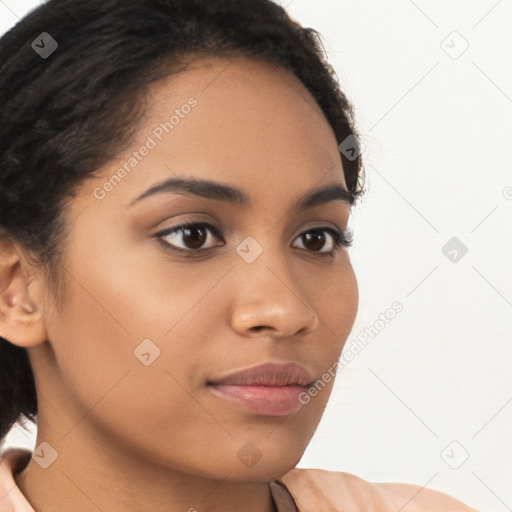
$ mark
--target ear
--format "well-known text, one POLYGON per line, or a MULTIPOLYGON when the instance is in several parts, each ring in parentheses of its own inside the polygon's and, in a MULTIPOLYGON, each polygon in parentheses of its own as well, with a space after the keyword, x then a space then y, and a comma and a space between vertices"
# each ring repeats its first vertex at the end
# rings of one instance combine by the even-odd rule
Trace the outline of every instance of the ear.
POLYGON ((47 341, 47 335, 43 320, 41 297, 42 284, 39 275, 30 264, 20 247, 10 240, 0 237, 0 336, 4 338, 13 344, 22 347, 31 347, 47 341))

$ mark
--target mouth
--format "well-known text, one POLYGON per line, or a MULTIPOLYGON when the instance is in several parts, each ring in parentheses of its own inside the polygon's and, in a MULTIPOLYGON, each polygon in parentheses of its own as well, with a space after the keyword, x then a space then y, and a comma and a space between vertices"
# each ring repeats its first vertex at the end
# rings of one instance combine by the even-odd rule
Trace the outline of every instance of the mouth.
POLYGON ((305 368, 295 363, 268 363, 234 372, 222 378, 207 383, 209 387, 215 396, 241 407, 250 413, 263 416, 285 416, 298 411, 304 405, 300 400, 300 396, 314 381, 305 368))

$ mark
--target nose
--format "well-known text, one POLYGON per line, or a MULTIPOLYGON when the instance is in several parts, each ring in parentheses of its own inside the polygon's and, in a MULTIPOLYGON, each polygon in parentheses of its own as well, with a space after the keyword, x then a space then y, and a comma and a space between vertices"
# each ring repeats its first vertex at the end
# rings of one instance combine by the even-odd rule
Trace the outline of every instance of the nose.
POLYGON ((233 297, 231 316, 232 327, 239 335, 253 337, 261 332, 279 337, 286 337, 313 332, 317 329, 320 321, 317 313, 310 305, 299 284, 297 278, 292 275, 285 262, 278 263, 276 259, 262 258, 250 264, 241 261, 241 267, 235 269, 234 275, 238 280, 233 297))

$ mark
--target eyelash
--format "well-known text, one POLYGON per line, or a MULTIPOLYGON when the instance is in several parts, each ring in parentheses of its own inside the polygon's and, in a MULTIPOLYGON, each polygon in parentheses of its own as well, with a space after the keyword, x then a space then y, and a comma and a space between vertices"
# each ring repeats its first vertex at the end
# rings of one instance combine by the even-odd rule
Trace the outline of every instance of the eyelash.
MULTIPOLYGON (((212 232, 217 238, 223 238, 217 228, 211 224, 206 222, 187 222, 164 230, 155 234, 154 237, 158 239, 163 245, 165 249, 178 253, 185 254, 183 253, 196 254, 205 252, 214 248, 200 249, 199 250, 178 248, 163 240, 163 237, 179 232, 192 227, 201 227, 206 228, 212 232)), ((328 252, 307 251, 322 256, 333 256, 336 252, 340 251, 345 247, 351 247, 353 243, 353 230, 345 230, 339 231, 335 229, 327 227, 314 228, 302 232, 297 238, 312 232, 329 232, 333 239, 334 249, 328 252)))

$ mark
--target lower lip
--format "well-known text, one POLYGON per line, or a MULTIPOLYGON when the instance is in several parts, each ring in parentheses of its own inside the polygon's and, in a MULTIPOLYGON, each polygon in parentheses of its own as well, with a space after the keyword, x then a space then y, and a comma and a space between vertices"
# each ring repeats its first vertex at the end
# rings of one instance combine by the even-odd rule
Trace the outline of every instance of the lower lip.
POLYGON ((238 404, 250 412, 264 416, 283 416, 288 415, 299 410, 303 405, 299 398, 301 393, 305 391, 304 387, 298 385, 282 386, 275 387, 271 386, 229 385, 215 385, 211 387, 215 394, 227 400, 238 404))

